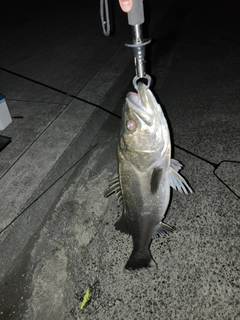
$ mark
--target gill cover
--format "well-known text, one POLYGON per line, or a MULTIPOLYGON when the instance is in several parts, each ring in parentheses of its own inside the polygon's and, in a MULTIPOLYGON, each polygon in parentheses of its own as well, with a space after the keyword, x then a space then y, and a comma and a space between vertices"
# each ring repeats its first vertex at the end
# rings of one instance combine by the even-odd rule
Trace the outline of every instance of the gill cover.
POLYGON ((164 152, 163 151, 170 147, 170 141, 168 127, 166 120, 160 106, 156 100, 150 89, 148 89, 144 83, 138 83, 138 93, 129 92, 126 98, 126 102, 123 111, 122 121, 120 133, 120 142, 119 146, 124 157, 132 163, 138 170, 143 171, 153 169, 160 162, 164 152))

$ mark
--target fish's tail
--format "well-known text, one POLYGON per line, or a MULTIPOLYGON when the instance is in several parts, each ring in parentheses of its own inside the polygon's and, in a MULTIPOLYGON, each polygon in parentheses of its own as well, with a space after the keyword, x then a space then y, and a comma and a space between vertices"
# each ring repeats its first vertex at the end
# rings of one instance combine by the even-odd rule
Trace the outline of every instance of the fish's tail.
POLYGON ((131 271, 143 268, 154 268, 154 266, 156 270, 157 267, 149 251, 145 254, 143 255, 133 251, 133 252, 130 257, 125 266, 125 270, 126 269, 131 271))

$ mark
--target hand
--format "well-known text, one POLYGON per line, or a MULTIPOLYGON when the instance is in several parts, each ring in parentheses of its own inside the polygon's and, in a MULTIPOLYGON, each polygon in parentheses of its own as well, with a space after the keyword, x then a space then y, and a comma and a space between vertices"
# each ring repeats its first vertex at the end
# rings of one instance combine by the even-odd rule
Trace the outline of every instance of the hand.
POLYGON ((129 12, 131 10, 132 6, 132 0, 119 0, 119 2, 121 9, 125 12, 129 12))

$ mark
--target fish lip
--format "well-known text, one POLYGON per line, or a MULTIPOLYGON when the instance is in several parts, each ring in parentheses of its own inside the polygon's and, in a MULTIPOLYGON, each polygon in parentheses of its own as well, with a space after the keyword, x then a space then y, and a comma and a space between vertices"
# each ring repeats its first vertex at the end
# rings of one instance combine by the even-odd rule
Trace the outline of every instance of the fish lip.
POLYGON ((150 106, 150 102, 148 105, 147 101, 149 101, 150 95, 148 90, 145 84, 141 83, 138 85, 138 89, 139 87, 138 93, 132 92, 127 93, 126 101, 129 106, 133 111, 136 117, 140 120, 144 121, 147 125, 152 126, 154 118, 154 116, 152 108, 150 106))

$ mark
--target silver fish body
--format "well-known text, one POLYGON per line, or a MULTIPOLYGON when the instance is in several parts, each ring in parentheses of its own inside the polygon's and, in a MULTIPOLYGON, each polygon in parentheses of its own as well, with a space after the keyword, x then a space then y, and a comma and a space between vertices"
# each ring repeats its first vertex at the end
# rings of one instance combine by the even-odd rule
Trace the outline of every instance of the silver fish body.
POLYGON ((119 181, 123 206, 123 215, 116 224, 116 228, 132 235, 133 243, 133 251, 125 267, 127 269, 132 270, 151 266, 152 257, 149 249, 152 238, 172 232, 173 228, 162 222, 169 204, 170 196, 170 186, 184 193, 193 192, 186 182, 177 172, 181 168, 181 164, 175 160, 171 160, 171 146, 170 135, 167 122, 160 106, 150 90, 142 83, 138 83, 138 93, 129 92, 127 96, 125 105, 123 108, 119 141, 118 147, 119 181))
POLYGON ((155 194, 152 193, 150 188, 152 176, 151 172, 142 172, 138 170, 125 159, 120 149, 118 150, 119 162, 119 178, 121 187, 123 202, 123 207, 124 213, 120 220, 116 225, 117 229, 124 231, 125 227, 128 233, 132 235, 133 241, 133 251, 126 265, 126 269, 132 270, 144 267, 150 267, 152 259, 149 248, 153 235, 157 233, 160 226, 159 224, 163 219, 168 205, 170 193, 170 187, 165 187, 167 184, 167 176, 163 173, 159 188, 159 192, 155 194), (124 222, 126 225, 124 228, 124 222))

